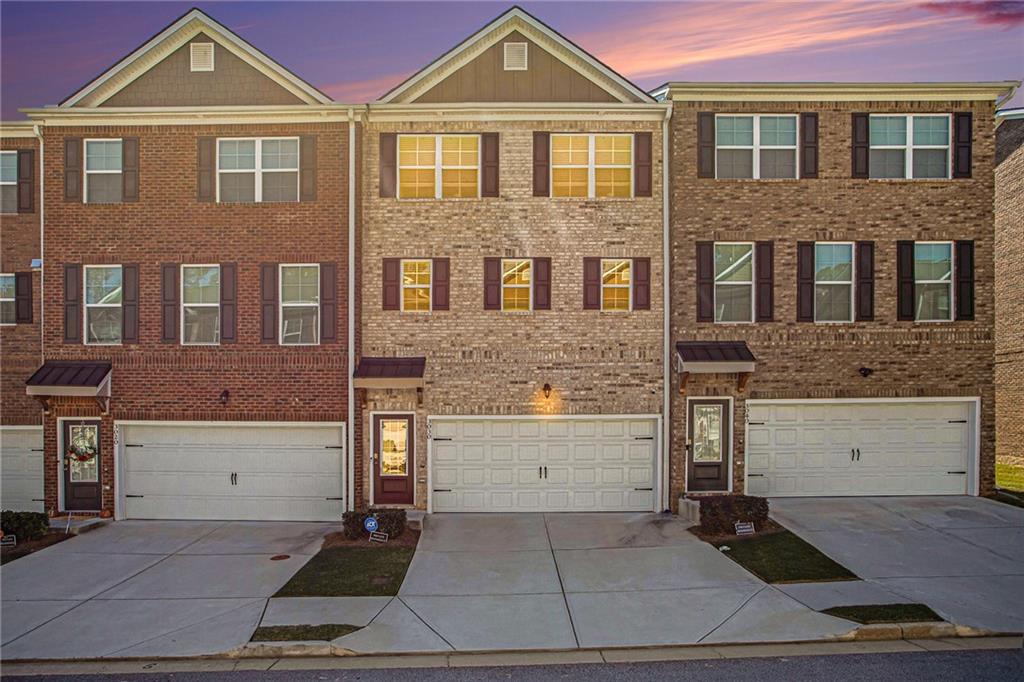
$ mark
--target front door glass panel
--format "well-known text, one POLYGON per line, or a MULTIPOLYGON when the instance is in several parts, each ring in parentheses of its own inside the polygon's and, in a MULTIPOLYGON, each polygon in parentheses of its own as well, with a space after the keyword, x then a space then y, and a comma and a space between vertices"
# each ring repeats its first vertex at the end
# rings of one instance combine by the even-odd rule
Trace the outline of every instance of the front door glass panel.
POLYGON ((694 420, 693 439, 693 462, 721 462, 723 457, 722 438, 722 405, 693 405, 694 420))
POLYGON ((408 439, 409 421, 405 419, 381 419, 381 432, 380 436, 381 448, 380 459, 381 475, 388 476, 405 476, 408 472, 408 439))
POLYGON ((68 442, 65 456, 68 461, 71 482, 81 483, 98 482, 98 425, 71 425, 68 431, 68 442))

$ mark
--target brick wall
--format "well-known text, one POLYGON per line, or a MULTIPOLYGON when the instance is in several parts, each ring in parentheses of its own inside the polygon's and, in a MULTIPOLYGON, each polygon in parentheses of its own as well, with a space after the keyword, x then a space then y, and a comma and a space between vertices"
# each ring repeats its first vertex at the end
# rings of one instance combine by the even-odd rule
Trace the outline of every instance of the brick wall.
MULTIPOLYGON (((346 421, 347 249, 347 124, 340 123, 263 126, 183 126, 86 129, 53 127, 46 130, 46 278, 52 284, 45 292, 47 313, 44 332, 47 359, 101 359, 113 362, 111 420, 256 421, 346 421), (200 203, 196 200, 196 136, 274 136, 317 134, 317 201, 296 203, 232 204, 200 203), (338 263, 338 342, 315 346, 291 347, 260 343, 259 269, 261 263, 338 263), (161 343, 160 263, 237 263, 237 343, 214 347, 161 343), (68 262, 103 264, 138 263, 140 271, 139 344, 100 346, 63 343, 63 265, 68 262), (88 137, 138 136, 140 140, 140 200, 135 203, 96 205, 63 200, 63 140, 65 136, 88 137), (218 399, 225 389, 231 395, 225 406, 218 399)), ((87 406, 60 404, 47 421, 47 453, 56 452, 56 416, 82 416, 87 406)), ((56 467, 47 467, 47 508, 56 500, 56 467)), ((112 489, 103 497, 106 509, 113 505, 112 480, 105 466, 103 483, 112 489)), ((108 426, 103 439, 112 437, 108 426)))
POLYGON ((1006 120, 997 129, 1000 146, 1006 155, 996 168, 996 219, 996 352, 995 359, 997 460, 1024 465, 1024 348, 1024 143, 1024 120, 1006 120))
MULTIPOLYGON (((694 375, 689 380, 687 396, 736 396, 733 446, 735 491, 743 491, 745 400, 775 398, 855 398, 947 396, 981 396, 981 492, 992 489, 994 474, 994 408, 993 371, 994 333, 993 159, 994 153, 993 108, 989 102, 877 103, 676 103, 673 116, 672 201, 672 340, 745 340, 759 361, 745 392, 737 393, 735 375, 694 375), (935 181, 873 181, 851 179, 851 112, 948 112, 974 110, 973 178, 935 181), (803 180, 721 180, 697 178, 697 111, 724 113, 819 112, 820 133, 820 178, 803 180), (696 322, 695 241, 775 241, 774 322, 748 325, 727 325, 696 322), (975 320, 944 323, 896 322, 896 240, 975 240, 976 258, 975 320), (875 241, 875 321, 835 325, 796 322, 796 241, 875 241), (875 369, 869 378, 860 377, 859 367, 875 369)), ((674 372, 672 392, 672 444, 671 489, 673 506, 685 483, 685 397, 679 394, 679 377, 674 372)))
MULTIPOLYGON (((661 131, 659 123, 567 122, 433 123, 374 123, 367 125, 363 160, 361 256, 361 351, 363 355, 427 356, 426 384, 420 404, 413 391, 361 390, 362 424, 372 411, 413 411, 416 415, 416 505, 426 506, 426 415, 631 414, 661 413, 662 267, 661 131), (532 197, 532 131, 653 131, 653 198, 587 200, 532 197), (380 132, 498 132, 500 136, 500 197, 462 200, 403 200, 379 197, 379 136, 380 132), (615 313, 582 310, 582 259, 587 256, 651 257, 652 310, 615 313), (552 257, 552 310, 521 313, 483 310, 483 257, 552 257), (382 259, 386 257, 449 257, 451 261, 450 311, 415 313, 382 310, 382 259), (544 400, 541 389, 546 382, 554 388, 551 398, 544 400)), ((367 459, 361 456, 356 463, 363 476, 370 470, 367 459)), ((369 433, 363 435, 360 454, 369 451, 369 433)), ((356 498, 366 503, 370 495, 363 485, 356 498)))
MULTIPOLYGON (((0 425, 38 425, 42 415, 39 404, 25 394, 25 382, 40 365, 41 274, 38 270, 32 273, 33 322, 0 327, 0 425)), ((35 168, 36 174, 34 208, 33 213, 0 214, 0 273, 30 272, 32 259, 40 258, 40 189, 38 180, 39 166, 38 142, 37 138, 5 137, 0 139, 0 150, 36 149, 35 168)))

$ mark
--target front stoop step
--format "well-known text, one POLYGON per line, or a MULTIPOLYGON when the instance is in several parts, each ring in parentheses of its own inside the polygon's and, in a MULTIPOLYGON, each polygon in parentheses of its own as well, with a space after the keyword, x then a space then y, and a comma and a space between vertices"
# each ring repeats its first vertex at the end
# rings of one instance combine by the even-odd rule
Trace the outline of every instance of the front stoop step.
POLYGON ((85 517, 83 516, 74 516, 66 517, 56 517, 50 518, 49 523, 51 529, 55 531, 63 531, 69 534, 76 535, 91 531, 111 523, 111 519, 94 516, 85 517))
POLYGON ((422 530, 423 526, 423 521, 427 512, 421 510, 407 510, 407 526, 411 529, 418 530, 422 530))

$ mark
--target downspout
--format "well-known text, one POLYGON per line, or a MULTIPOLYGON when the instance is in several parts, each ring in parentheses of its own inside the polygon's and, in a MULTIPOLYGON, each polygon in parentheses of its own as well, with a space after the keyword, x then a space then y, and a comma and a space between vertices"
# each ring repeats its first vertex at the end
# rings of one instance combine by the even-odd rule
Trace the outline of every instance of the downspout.
POLYGON ((355 204, 356 200, 355 164, 355 126, 354 109, 350 107, 348 111, 348 227, 347 252, 348 269, 347 276, 348 289, 347 304, 347 353, 346 370, 347 410, 346 446, 347 460, 347 477, 346 506, 349 511, 355 511, 355 439, 354 435, 355 419, 355 393, 353 385, 353 378, 355 363, 355 321, 356 312, 355 301, 356 259, 355 254, 356 220, 355 204))
POLYGON ((45 361, 44 340, 45 340, 44 331, 45 300, 44 291, 45 264, 44 257, 44 217, 45 195, 44 151, 44 141, 39 124, 33 126, 35 135, 38 140, 39 148, 39 200, 38 204, 39 218, 39 247, 38 251, 40 262, 40 290, 39 297, 40 313, 39 318, 40 332, 40 365, 45 361))
POLYGON ((671 354, 671 318, 670 293, 671 289, 670 212, 670 168, 671 150, 669 144, 669 137, 672 107, 670 102, 662 123, 662 148, 663 166, 662 170, 663 214, 663 265, 662 276, 663 298, 663 361, 662 452, 663 461, 662 466, 662 502, 664 510, 670 509, 671 433, 671 396, 672 390, 671 373, 672 369, 671 354))

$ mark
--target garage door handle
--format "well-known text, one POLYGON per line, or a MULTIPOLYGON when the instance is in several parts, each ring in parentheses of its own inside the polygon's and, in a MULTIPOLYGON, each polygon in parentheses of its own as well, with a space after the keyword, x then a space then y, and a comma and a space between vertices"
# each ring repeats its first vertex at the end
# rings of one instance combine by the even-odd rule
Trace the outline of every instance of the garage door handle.
POLYGON ((143 495, 138 495, 130 494, 126 494, 125 497, 128 498, 142 498, 145 496, 143 495))
POLYGON ((851 448, 851 461, 854 461, 855 455, 855 449, 851 448))
POLYGON ((968 471, 947 471, 948 476, 949 475, 966 475, 968 471))
POLYGON ((860 449, 858 447, 857 452, 857 461, 860 461, 861 455, 860 449))
POLYGON ((452 489, 435 489, 437 488, 433 489, 433 492, 452 492, 452 489))
POLYGON ((654 436, 644 436, 642 437, 634 437, 634 440, 654 440, 654 436))
POLYGON ((961 423, 964 424, 968 423, 968 420, 964 419, 965 420, 950 420, 947 422, 953 424, 957 423, 961 423))
POLYGON ((325 500, 332 501, 339 501, 344 499, 341 497, 326 497, 325 500))
POLYGON ((634 491, 653 491, 653 488, 647 487, 649 488, 634 488, 634 491))
POLYGON ((748 473, 748 477, 762 477, 766 476, 764 474, 756 473, 748 473))

